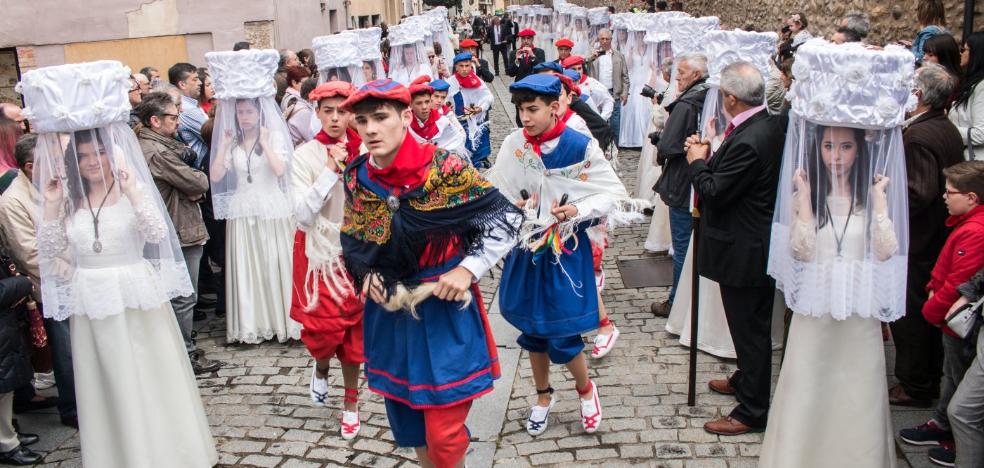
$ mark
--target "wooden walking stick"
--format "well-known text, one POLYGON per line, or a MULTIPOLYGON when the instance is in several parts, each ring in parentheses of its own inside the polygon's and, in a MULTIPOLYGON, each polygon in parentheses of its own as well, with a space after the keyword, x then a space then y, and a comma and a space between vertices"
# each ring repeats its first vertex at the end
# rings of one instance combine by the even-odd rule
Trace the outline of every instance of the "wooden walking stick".
POLYGON ((696 382, 698 335, 699 295, 700 284, 696 258, 698 247, 700 227, 700 213, 695 204, 692 211, 693 221, 692 240, 693 244, 692 273, 691 277, 692 283, 691 298, 690 337, 689 360, 688 393, 688 406, 692 407, 696 405, 696 382))

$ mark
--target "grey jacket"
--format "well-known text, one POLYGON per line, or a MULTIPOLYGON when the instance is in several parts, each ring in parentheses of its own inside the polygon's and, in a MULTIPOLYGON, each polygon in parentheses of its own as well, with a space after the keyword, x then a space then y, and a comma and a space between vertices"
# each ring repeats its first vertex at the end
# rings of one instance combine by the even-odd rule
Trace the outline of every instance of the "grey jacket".
MULTIPOLYGON (((624 102, 627 99, 630 86, 629 83, 629 77, 626 60, 623 54, 615 49, 612 49, 607 52, 612 57, 613 74, 612 81, 613 85, 612 92, 612 96, 624 102)), ((598 75, 598 68, 589 55, 585 59, 585 64, 588 69, 589 76, 601 81, 598 75)))
POLYGON ((182 247, 204 244, 208 237, 199 204, 209 187, 208 178, 205 173, 189 166, 182 161, 181 154, 186 146, 175 139, 157 133, 147 128, 141 128, 136 135, 147 162, 150 173, 159 191, 170 216, 182 247))

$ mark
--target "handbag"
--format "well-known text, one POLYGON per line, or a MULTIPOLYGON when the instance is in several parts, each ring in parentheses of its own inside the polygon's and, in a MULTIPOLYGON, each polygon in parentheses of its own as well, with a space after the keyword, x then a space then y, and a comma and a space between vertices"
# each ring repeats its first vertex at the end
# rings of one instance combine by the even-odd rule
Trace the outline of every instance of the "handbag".
POLYGON ((981 308, 984 303, 984 296, 976 301, 966 304, 956 311, 946 319, 946 323, 947 327, 961 338, 964 339, 972 335, 974 331, 978 328, 981 317, 981 308))
MULTIPOLYGON (((36 301, 29 295, 27 299, 24 303, 23 302, 28 323, 32 346, 39 349, 47 346, 48 340, 47 334, 44 327, 43 318, 36 301)), ((5 264, 10 276, 20 276, 15 264, 10 258, 4 257, 0 260, 5 264)))

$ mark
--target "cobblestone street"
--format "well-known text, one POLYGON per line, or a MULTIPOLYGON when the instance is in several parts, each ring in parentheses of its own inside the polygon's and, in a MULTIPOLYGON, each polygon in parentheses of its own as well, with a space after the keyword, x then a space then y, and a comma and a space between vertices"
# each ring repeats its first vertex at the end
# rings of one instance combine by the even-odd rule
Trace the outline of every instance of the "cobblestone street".
MULTIPOLYGON (((607 281, 603 297, 610 316, 622 333, 616 348, 602 360, 589 360, 590 373, 597 383, 604 408, 604 423, 597 433, 586 436, 581 428, 573 380, 561 366, 553 366, 552 380, 558 402, 551 413, 550 427, 535 439, 523 428, 527 412, 535 397, 528 357, 516 345, 517 332, 498 315, 495 295, 499 274, 496 270, 481 282, 498 345, 503 372, 494 392, 474 403, 469 426, 473 435, 468 467, 623 465, 677 468, 755 468, 762 434, 727 437, 713 436, 702 429, 703 422, 731 411, 735 399, 710 393, 705 382, 731 374, 735 362, 700 353, 698 372, 698 405, 690 408, 686 403, 688 350, 665 330, 666 319, 654 317, 649 310, 651 302, 664 299, 669 288, 625 288, 616 261, 648 257, 642 246, 648 223, 613 229, 604 262, 607 281)), ((382 398, 369 392, 363 382, 361 396, 362 433, 353 441, 344 441, 338 434, 342 393, 340 368, 331 369, 331 390, 328 408, 313 407, 307 394, 312 360, 301 342, 225 345, 225 319, 209 316, 208 321, 196 322, 198 342, 209 358, 224 362, 223 368, 198 380, 220 456, 220 466, 301 467, 342 466, 400 467, 416 465, 413 450, 397 448, 389 431, 382 398)), ((47 452, 44 467, 80 467, 78 436, 62 431, 56 447, 50 436, 39 449, 47 452)), ((491 113, 494 150, 514 126, 507 86, 511 80, 504 76, 493 85, 498 98, 491 113)), ((619 171, 630 192, 634 187, 639 151, 621 151, 619 171)), ((45 416, 20 415, 26 430, 46 424, 45 416)), ((772 362, 778 373, 779 351, 772 362)), ((918 419, 922 414, 908 413, 908 419, 918 419)), ((900 457, 899 467, 911 466, 900 457)))

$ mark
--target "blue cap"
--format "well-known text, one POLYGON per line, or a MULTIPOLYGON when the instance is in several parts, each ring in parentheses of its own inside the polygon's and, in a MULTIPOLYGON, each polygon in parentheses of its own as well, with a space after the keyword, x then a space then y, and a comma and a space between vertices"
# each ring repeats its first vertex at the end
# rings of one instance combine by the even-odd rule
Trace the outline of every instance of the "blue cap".
POLYGON ((473 59, 473 55, 469 52, 463 52, 454 56, 453 60, 453 64, 456 64, 462 61, 469 61, 473 59))
POLYGON ((450 87, 449 83, 443 80, 439 79, 432 81, 429 85, 436 91, 448 91, 450 87))
POLYGON ((558 73, 563 73, 563 69, 559 63, 555 62, 545 62, 536 65, 532 68, 534 73, 539 73, 545 70, 549 70, 558 73))
POLYGON ((538 94, 553 96, 559 96, 561 92, 562 86, 560 79, 551 74, 532 74, 517 82, 512 83, 509 88, 511 92, 522 89, 529 90, 538 94))
POLYGON ((563 74, 570 78, 576 83, 580 80, 581 76, 577 71, 570 69, 564 69, 563 74))

